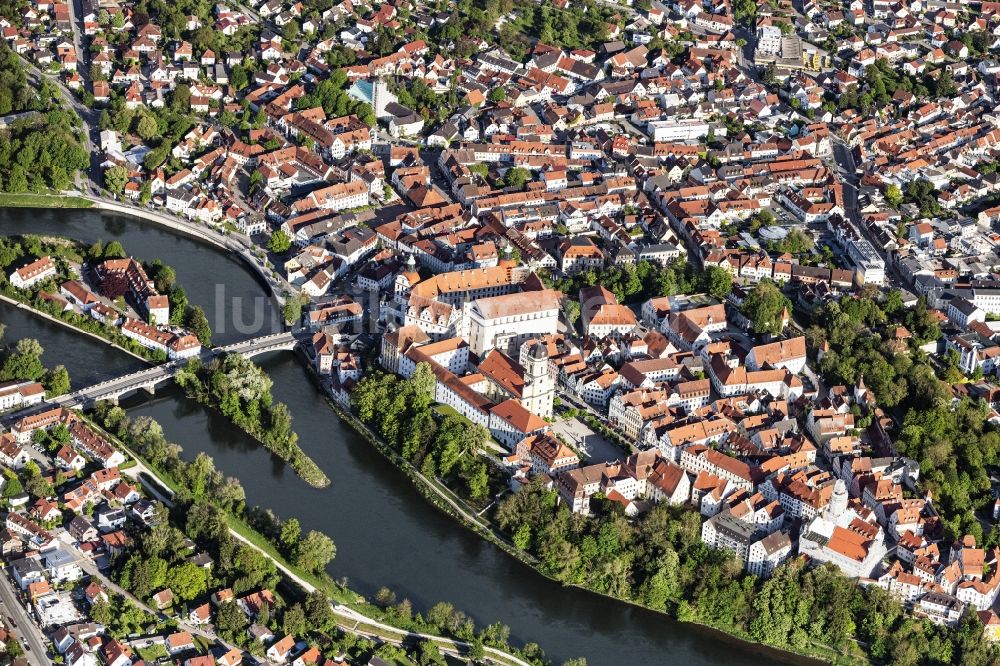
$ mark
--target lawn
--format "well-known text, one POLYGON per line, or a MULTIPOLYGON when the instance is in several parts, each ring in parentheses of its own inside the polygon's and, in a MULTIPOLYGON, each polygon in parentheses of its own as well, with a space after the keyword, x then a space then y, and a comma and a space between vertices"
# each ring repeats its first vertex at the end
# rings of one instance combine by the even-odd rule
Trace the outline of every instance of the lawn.
POLYGON ((57 195, 35 194, 16 194, 0 192, 0 207, 23 207, 46 208, 92 208, 93 202, 80 197, 57 195))
POLYGON ((443 418, 449 416, 462 416, 458 411, 449 405, 440 403, 433 405, 433 410, 438 413, 439 416, 443 418))
POLYGON ((160 644, 153 644, 143 648, 136 648, 136 651, 142 660, 152 663, 161 658, 167 657, 167 651, 164 645, 160 644))

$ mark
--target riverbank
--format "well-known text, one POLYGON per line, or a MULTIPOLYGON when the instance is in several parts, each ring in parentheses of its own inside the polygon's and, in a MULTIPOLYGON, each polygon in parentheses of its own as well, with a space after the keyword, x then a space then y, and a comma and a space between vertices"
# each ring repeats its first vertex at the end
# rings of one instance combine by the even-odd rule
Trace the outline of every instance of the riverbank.
POLYGON ((95 209, 134 217, 155 223, 187 236, 192 237, 212 245, 219 249, 230 250, 224 234, 199 226, 195 223, 152 210, 144 209, 103 199, 91 197, 84 198, 95 209))
POLYGON ((152 210, 139 208, 100 198, 86 197, 93 208, 144 220, 207 243, 219 249, 235 254, 258 275, 267 287, 269 294, 280 308, 285 304, 286 296, 294 291, 274 270, 261 265, 251 247, 250 239, 240 234, 223 233, 207 226, 152 210))
MULTIPOLYGON (((317 576, 298 567, 287 560, 267 537, 231 511, 223 510, 228 530, 234 538, 256 550, 269 559, 290 584, 299 588, 305 595, 317 590, 327 595, 341 631, 402 646, 424 640, 431 641, 443 652, 459 658, 467 658, 478 646, 488 656, 488 662, 505 666, 538 666, 515 655, 498 648, 462 640, 386 624, 383 618, 372 617, 369 613, 380 610, 367 602, 363 596, 323 576, 317 576)), ((147 491, 169 507, 173 507, 184 487, 168 472, 154 465, 123 439, 111 433, 88 415, 82 415, 85 420, 129 455, 136 463, 127 474, 138 480, 147 491)))
POLYGON ((425 476, 404 459, 356 416, 333 400, 328 398, 329 407, 348 425, 407 477, 418 493, 439 510, 457 520, 462 526, 498 547, 506 554, 531 569, 534 573, 566 587, 604 599, 643 609, 663 616, 681 624, 692 625, 718 639, 741 643, 744 649, 761 652, 762 656, 773 659, 778 654, 782 660, 805 664, 826 662, 849 665, 865 663, 820 644, 814 644, 810 650, 797 651, 773 645, 754 642, 748 634, 696 620, 681 620, 675 615, 632 599, 626 599, 599 591, 579 583, 566 583, 542 570, 540 561, 530 553, 517 547, 499 526, 464 508, 465 502, 448 489, 425 476))
POLYGON ((280 308, 284 306, 287 294, 294 293, 294 289, 273 270, 259 264, 259 257, 255 255, 249 238, 240 234, 231 234, 218 231, 208 226, 163 213, 93 196, 12 194, 0 193, 0 207, 23 208, 64 208, 93 209, 128 216, 149 222, 206 243, 237 256, 256 273, 267 287, 270 296, 280 308))
POLYGON ((95 205, 91 200, 81 197, 65 195, 23 194, 4 193, 0 192, 0 207, 27 208, 63 208, 84 209, 91 208, 95 205))
MULTIPOLYGON (((156 360, 135 352, 119 344, 108 335, 103 335, 77 326, 63 318, 52 315, 37 309, 29 303, 12 297, 0 292, 0 300, 14 306, 23 311, 57 324, 61 326, 99 341, 115 349, 131 356, 150 365, 156 364, 156 360)), ((100 325, 95 319, 94 324, 100 325)))
POLYGON ((443 512, 456 519, 464 526, 501 549, 512 557, 533 568, 538 562, 529 554, 519 550, 504 534, 491 523, 461 506, 465 503, 442 484, 435 483, 407 462, 355 416, 328 397, 327 402, 331 410, 406 476, 418 492, 430 503, 443 512))

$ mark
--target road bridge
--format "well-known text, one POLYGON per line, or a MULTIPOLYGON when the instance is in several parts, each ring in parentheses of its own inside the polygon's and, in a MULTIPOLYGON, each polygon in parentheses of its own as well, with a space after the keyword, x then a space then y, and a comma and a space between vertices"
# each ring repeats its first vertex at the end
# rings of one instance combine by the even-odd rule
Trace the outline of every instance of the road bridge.
MULTIPOLYGON (((177 371, 186 365, 187 360, 176 360, 146 369, 106 380, 51 399, 48 403, 71 408, 86 407, 100 400, 109 400, 116 401, 126 394, 141 390, 151 394, 155 393, 156 386, 173 379, 177 371)), ((249 358, 269 352, 283 350, 292 350, 299 341, 290 331, 258 337, 228 345, 203 350, 199 357, 204 363, 223 353, 235 353, 249 358)))

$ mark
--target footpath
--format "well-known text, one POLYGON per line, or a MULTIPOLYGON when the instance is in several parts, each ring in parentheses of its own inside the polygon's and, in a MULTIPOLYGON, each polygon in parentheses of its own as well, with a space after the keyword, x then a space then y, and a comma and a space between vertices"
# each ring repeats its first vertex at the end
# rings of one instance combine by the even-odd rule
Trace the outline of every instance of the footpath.
MULTIPOLYGON (((365 615, 345 605, 331 602, 331 607, 338 620, 338 625, 342 630, 362 637, 375 639, 400 646, 423 640, 431 640, 442 652, 463 659, 473 649, 469 642, 397 628, 365 615)), ((169 507, 173 507, 172 492, 168 486, 133 453, 128 451, 139 464, 128 471, 145 489, 169 507), (147 479, 154 481, 156 485, 151 484, 147 479)), ((230 534, 235 538, 253 548, 273 562, 278 570, 308 594, 318 589, 314 585, 302 578, 265 550, 231 527, 230 534)), ((527 662, 510 653, 488 646, 482 646, 489 663, 512 666, 533 666, 527 662)))

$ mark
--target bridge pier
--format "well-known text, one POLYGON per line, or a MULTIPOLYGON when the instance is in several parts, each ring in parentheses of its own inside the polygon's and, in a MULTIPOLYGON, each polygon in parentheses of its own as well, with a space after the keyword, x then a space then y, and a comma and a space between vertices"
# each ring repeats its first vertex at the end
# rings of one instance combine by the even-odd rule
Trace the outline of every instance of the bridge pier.
POLYGON ((150 384, 141 388, 148 396, 153 397, 156 395, 156 389, 155 384, 150 384))

